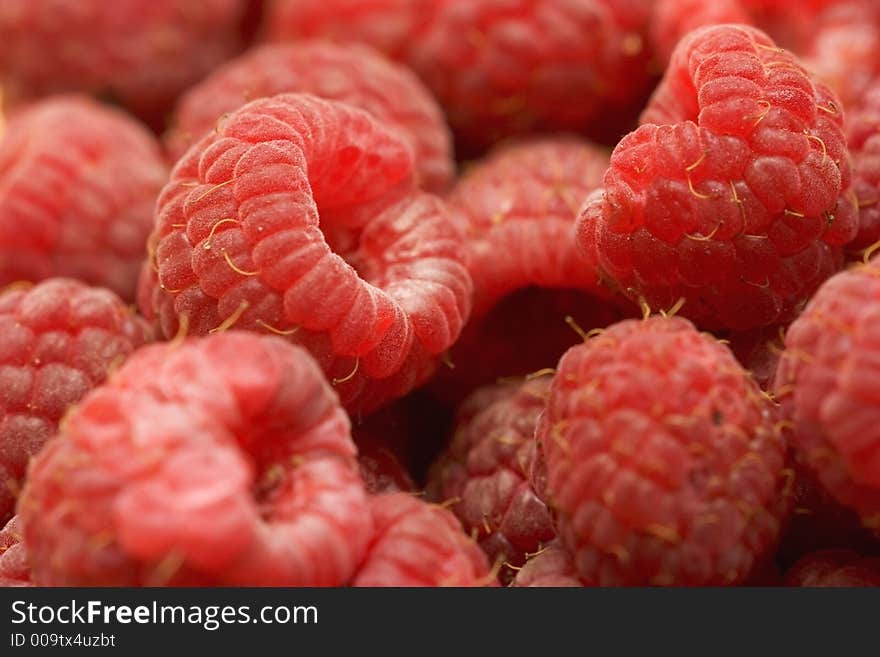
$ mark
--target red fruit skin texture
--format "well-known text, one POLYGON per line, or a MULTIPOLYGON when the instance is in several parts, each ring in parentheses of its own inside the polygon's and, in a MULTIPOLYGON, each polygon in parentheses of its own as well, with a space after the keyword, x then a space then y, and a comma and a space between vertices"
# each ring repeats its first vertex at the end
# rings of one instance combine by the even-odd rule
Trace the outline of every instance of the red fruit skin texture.
POLYGON ((772 386, 773 381, 783 349, 784 337, 784 327, 768 326, 743 331, 721 332, 731 350, 739 362, 749 373, 762 390, 768 391, 772 386))
POLYGON ((251 102, 222 120, 214 133, 203 138, 179 161, 158 201, 155 229, 150 239, 150 264, 156 274, 145 272, 139 296, 145 316, 156 319, 165 337, 185 328, 192 334, 215 332, 231 327, 281 334, 311 351, 350 411, 367 411, 403 395, 429 378, 440 355, 454 342, 469 314, 472 284, 466 269, 459 231, 440 198, 413 189, 411 145, 396 131, 355 107, 302 94, 284 94, 251 102))
POLYGON ((880 241, 880 77, 878 77, 859 102, 847 116, 848 145, 852 155, 853 175, 853 188, 859 207, 859 233, 849 246, 850 251, 865 250, 880 241))
POLYGON ((729 23, 751 24, 752 20, 739 0, 659 0, 654 3, 650 32, 651 42, 657 61, 665 66, 668 62, 677 44, 686 34, 699 27, 729 23))
POLYGON ((379 53, 364 45, 348 44, 344 46, 321 41, 302 41, 290 45, 278 44, 258 47, 216 69, 210 76, 187 92, 178 104, 174 126, 165 140, 171 160, 178 160, 189 145, 213 129, 220 117, 257 98, 288 92, 303 92, 353 105, 369 112, 378 119, 396 127, 411 140, 415 161, 417 182, 428 191, 442 192, 449 186, 454 174, 451 137, 440 109, 428 91, 411 71, 387 60, 379 53))
POLYGON ((32 586, 27 558, 26 548, 22 542, 22 535, 19 517, 15 515, 0 531, 0 587, 25 587, 32 586))
POLYGON ((618 323, 600 335, 568 351, 559 364, 537 435, 546 470, 546 498, 557 514, 557 529, 585 585, 615 586, 636 585, 689 586, 739 584, 774 551, 779 536, 785 444, 770 418, 768 403, 725 346, 681 318, 654 317, 644 321, 630 320, 618 323))
POLYGON ((179 94, 236 51, 239 46, 238 24, 244 10, 243 0, 116 0, 110 3, 103 0, 5 0, 0 11, 0 80, 4 89, 6 102, 15 103, 55 93, 75 91, 89 93, 117 101, 147 121, 159 125, 179 94))
POLYGON ((608 325, 623 315, 609 300, 611 295, 599 281, 597 270, 580 257, 574 238, 574 224, 582 200, 600 185, 608 160, 608 151, 573 136, 537 138, 500 146, 461 177, 448 198, 461 221, 468 252, 470 274, 474 282, 474 307, 470 321, 449 356, 454 369, 442 372, 444 395, 459 403, 467 393, 502 376, 515 376, 554 366, 560 355, 581 338, 564 322, 567 315, 587 330, 608 325))
POLYGON ((157 142, 142 126, 120 112, 79 96, 63 96, 39 102, 12 114, 0 136, 0 287, 19 280, 37 281, 56 276, 72 277, 112 289, 126 301, 132 300, 146 239, 152 226, 153 206, 168 174, 157 142))
POLYGON ((65 413, 133 352, 151 338, 151 328, 114 294, 109 290, 91 287, 71 279, 50 279, 32 287, 22 285, 10 287, 0 293, 0 401, 0 523, 5 523, 12 515, 16 500, 24 482, 28 462, 56 432, 65 413))
POLYGON ((366 557, 351 584, 356 587, 480 587, 497 585, 497 581, 490 571, 486 557, 476 544, 462 532, 461 525, 452 513, 441 507, 429 504, 407 493, 390 493, 371 497, 370 506, 375 532, 366 557))
POLYGON ((91 392, 68 418, 61 432, 33 462, 19 506, 36 585, 173 586, 179 585, 334 586, 347 583, 362 559, 372 532, 366 492, 358 474, 348 418, 318 367, 305 351, 277 337, 232 331, 225 334, 145 347, 137 352, 106 384, 91 392))
POLYGON ((482 388, 470 396, 459 408, 456 425, 449 448, 434 465, 429 475, 427 490, 428 499, 446 505, 460 520, 465 531, 475 537, 490 561, 503 564, 499 576, 503 584, 513 579, 516 569, 524 564, 528 555, 537 552, 556 535, 550 512, 531 486, 529 476, 537 447, 534 436, 538 418, 544 407, 551 377, 545 376, 523 382, 514 382, 482 388))
POLYGON ((847 588, 858 587, 880 587, 880 557, 865 557, 854 551, 848 550, 829 550, 816 552, 804 557, 786 573, 785 582, 786 586, 805 587, 847 588))
POLYGON ((437 96, 463 149, 477 151, 507 136, 533 132, 580 131, 639 102, 650 85, 649 58, 645 35, 651 3, 613 0, 454 0, 442 2, 413 42, 406 59, 437 96))
POLYGON ((579 579, 570 552, 558 541, 552 541, 539 552, 530 558, 517 573, 511 584, 512 587, 532 587, 549 588, 580 587, 584 586, 579 579))
POLYGON ((368 44, 395 59, 403 60, 409 48, 419 37, 420 33, 435 11, 446 0, 268 0, 267 14, 264 30, 268 39, 276 41, 298 41, 305 38, 321 38, 340 43, 360 42, 368 44))
POLYGON ((697 29, 678 44, 664 78, 642 116, 642 126, 622 139, 613 152, 603 192, 590 197, 579 220, 577 238, 583 253, 617 289, 655 309, 669 308, 682 298, 686 299, 682 313, 702 327, 741 330, 791 321, 820 283, 842 265, 842 247, 855 237, 859 225, 839 100, 823 86, 816 83, 793 55, 776 47, 766 34, 745 25, 724 25, 697 29))
POLYGON ((868 528, 880 529, 880 327, 880 258, 875 257, 865 264, 856 266, 829 279, 816 293, 801 316, 790 325, 785 338, 785 348, 774 383, 775 396, 782 404, 782 413, 787 422, 791 441, 803 462, 838 502, 855 510, 868 528))

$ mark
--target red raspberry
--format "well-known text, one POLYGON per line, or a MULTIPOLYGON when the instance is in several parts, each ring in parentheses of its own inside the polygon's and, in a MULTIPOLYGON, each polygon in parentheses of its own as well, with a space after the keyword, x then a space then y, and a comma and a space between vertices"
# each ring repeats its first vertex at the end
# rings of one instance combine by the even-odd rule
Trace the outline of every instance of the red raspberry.
POLYGON ((866 93, 862 100, 847 117, 848 121, 848 145, 852 155, 853 171, 853 189, 858 202, 860 226, 858 236, 848 247, 855 251, 865 249, 880 241, 880 76, 866 93))
POLYGON ((751 19, 748 13, 743 7, 740 0, 660 0, 654 3, 650 33, 651 41, 658 63, 667 64, 678 42, 688 33, 700 27, 728 23, 750 23, 751 19))
POLYGON ((586 328, 604 326, 621 318, 621 313, 606 302, 607 292, 599 283, 597 272, 579 256, 572 231, 580 204, 586 195, 599 186, 609 158, 605 150, 574 138, 556 136, 500 147, 458 181, 449 199, 462 221, 474 285, 474 308, 470 322, 449 357, 455 369, 445 375, 449 395, 458 400, 474 388, 494 381, 497 377, 521 375, 554 365, 565 350, 580 340, 565 320, 567 315, 586 328))
POLYGON ((304 38, 320 37, 339 42, 360 42, 369 44, 395 59, 403 59, 405 52, 418 37, 419 33, 438 6, 448 0, 268 0, 266 28, 269 38, 275 40, 298 41, 304 38))
POLYGON ((439 198, 415 192, 406 186, 413 162, 407 141, 360 109, 306 95, 288 94, 254 101, 229 116, 180 160, 159 199, 151 260, 158 278, 147 275, 140 298, 146 315, 156 315, 166 337, 179 331, 179 317, 186 317, 189 331, 200 335, 232 326, 281 334, 307 347, 317 359, 350 410, 368 410, 404 394, 429 378, 438 356, 455 341, 470 309, 471 282, 463 262, 458 231, 439 198))
POLYGON ((525 563, 528 554, 538 552, 541 545, 556 536, 549 510, 530 485, 529 477, 536 450, 534 435, 539 415, 543 411, 550 377, 541 377, 522 383, 506 383, 478 390, 460 407, 450 448, 433 467, 427 490, 429 499, 449 505, 468 533, 475 537, 491 561, 505 564, 500 573, 502 584, 513 578, 513 570, 525 563))
POLYGON ((79 282, 65 279, 51 279, 34 287, 14 286, 0 293, 0 399, 0 523, 5 523, 12 515, 18 493, 23 483, 28 462, 57 431, 59 422, 72 404, 76 403, 90 390, 103 381, 109 372, 149 338, 149 327, 109 290, 89 287, 79 282))
POLYGON ((157 123, 170 108, 176 96, 226 58, 238 47, 238 22, 243 12, 243 0, 115 0, 111 3, 104 0, 4 0, 0 9, 0 78, 7 100, 16 101, 64 91, 84 91, 115 99, 144 118, 157 123))
POLYGON ((30 573, 25 547, 22 541, 19 517, 15 515, 0 532, 0 587, 18 587, 31 586, 30 573))
POLYGON ((740 583, 775 548, 780 528, 779 510, 783 479, 785 443, 772 426, 767 401, 724 345, 683 319, 654 317, 644 321, 630 320, 613 325, 601 335, 569 350, 560 362, 537 434, 546 466, 548 500, 558 512, 557 527, 565 546, 573 552, 576 568, 586 585, 715 585, 740 583))
POLYGON ((509 135, 541 131, 582 130, 637 105, 650 87, 649 56, 643 40, 651 4, 645 0, 456 0, 440 3, 431 20, 412 43, 407 59, 439 99, 462 145, 479 149, 509 135))
POLYGON ((406 493, 392 493, 372 497, 370 503, 375 532, 366 557, 352 582, 355 587, 427 587, 446 586, 461 587, 486 586, 494 583, 485 556, 475 543, 464 534, 458 521, 448 510, 435 505, 430 505, 406 493))
POLYGON ((415 156, 417 178, 427 190, 443 191, 452 179, 454 165, 451 154, 451 139, 440 108, 415 75, 407 69, 388 61, 369 47, 353 45, 343 47, 319 41, 285 45, 269 45, 251 51, 219 68, 210 76, 183 96, 178 106, 175 127, 166 140, 171 157, 176 161, 196 139, 212 130, 221 116, 237 109, 249 100, 286 92, 303 92, 348 103, 366 110, 379 119, 399 129, 410 138, 415 156))
POLYGON ((859 553, 848 550, 828 550, 814 553, 803 558, 785 574, 785 584, 789 586, 806 587, 873 587, 880 586, 880 557, 863 557, 859 553))
POLYGON ((528 559, 524 566, 518 571, 511 585, 515 587, 580 587, 584 585, 580 581, 570 553, 559 541, 553 541, 543 548, 536 554, 528 559))
POLYGON ((48 99, 12 116, 0 141, 0 286, 19 280, 40 280, 54 276, 68 276, 113 289, 127 301, 133 298, 137 273, 144 254, 144 245, 151 228, 153 207, 167 175, 157 143, 143 128, 125 115, 81 96, 48 99))
POLYGON ((683 313, 703 326, 742 329, 784 322, 794 317, 809 296, 842 262, 842 246, 854 238, 859 220, 850 188, 850 167, 842 130, 840 105, 832 93, 814 82, 791 54, 777 48, 763 32, 746 26, 725 25, 696 30, 678 45, 665 76, 643 115, 644 125, 624 138, 613 151, 603 193, 590 198, 578 225, 578 241, 584 253, 623 291, 655 308, 668 308, 684 297, 683 313))
POLYGON ((279 338, 232 331, 224 335, 145 347, 137 352, 105 385, 96 389, 69 415, 61 433, 34 461, 19 505, 34 581, 40 585, 202 585, 329 586, 347 583, 363 557, 372 532, 363 482, 358 475, 347 417, 314 361, 303 350, 279 338))
POLYGON ((814 296, 801 316, 789 327, 785 340, 785 348, 774 383, 776 397, 782 401, 784 413, 791 424, 791 439, 804 463, 817 474, 823 486, 842 504, 856 510, 867 526, 880 530, 880 346, 880 256, 866 264, 838 274, 827 281, 814 296))

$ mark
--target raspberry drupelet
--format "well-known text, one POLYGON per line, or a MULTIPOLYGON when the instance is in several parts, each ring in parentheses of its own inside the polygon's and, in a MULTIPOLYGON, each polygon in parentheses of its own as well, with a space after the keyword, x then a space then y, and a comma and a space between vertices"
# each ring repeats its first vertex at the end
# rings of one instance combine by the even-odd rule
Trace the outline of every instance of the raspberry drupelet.
POLYGON ((239 48, 238 26, 244 10, 243 0, 112 0, 4 0, 0 16, 0 82, 7 102, 14 103, 60 92, 85 92, 116 101, 155 126, 160 126, 177 96, 239 48))
POLYGON ((146 239, 150 232, 155 202, 168 174, 157 142, 141 125, 123 113, 81 96, 60 96, 38 102, 12 114, 0 138, 0 287, 19 280, 37 281, 56 276, 76 278, 111 289, 127 301, 133 300, 140 265, 144 257, 146 239))
POLYGON ((774 383, 774 395, 781 401, 789 438, 804 463, 838 502, 855 510, 868 528, 880 529, 880 256, 835 275, 818 290, 800 317, 791 324, 785 336, 785 346, 774 383))
POLYGON ((769 403, 725 346, 681 318, 653 317, 642 321, 628 320, 614 325, 599 336, 569 350, 559 363, 537 434, 546 469, 545 501, 556 510, 558 533, 585 585, 609 586, 642 585, 684 586, 740 584, 774 552, 779 536, 783 493, 785 444, 770 416, 769 403))
POLYGON ((7 587, 20 587, 31 586, 30 572, 25 545, 23 544, 19 516, 13 516, 0 531, 0 588, 7 587))
POLYGON ((352 106, 303 94, 284 94, 251 102, 221 121, 216 131, 195 144, 177 165, 159 200, 148 265, 138 299, 146 316, 157 319, 165 337, 184 329, 197 335, 233 327, 280 334, 305 347, 315 356, 350 411, 367 411, 404 394, 429 378, 441 354, 455 341, 470 311, 472 284, 464 262, 459 231, 440 198, 413 189, 411 145, 400 133, 352 106))
POLYGON ((571 555, 567 549, 558 540, 552 542, 530 557, 523 567, 517 573, 510 586, 517 587, 539 587, 543 588, 552 587, 556 588, 565 587, 582 587, 583 585, 578 577, 571 555))
POLYGON ((68 410, 151 337, 150 327, 112 292, 67 279, 51 279, 34 286, 16 285, 0 292, 0 400, 0 523, 6 522, 12 515, 16 499, 24 481, 28 462, 58 430, 59 423, 68 410))
POLYGON ((534 434, 539 415, 544 408, 550 377, 544 376, 523 382, 513 382, 482 388, 470 396, 459 408, 456 425, 449 448, 433 466, 427 489, 429 499, 448 506, 462 523, 465 531, 475 536, 490 561, 503 563, 500 578, 503 584, 512 579, 515 570, 525 562, 528 555, 540 551, 542 544, 556 537, 549 510, 533 489, 529 480, 536 449, 534 434))
POLYGON ((348 44, 344 46, 315 40, 258 47, 216 69, 210 76, 187 92, 178 104, 172 129, 166 140, 170 157, 176 161, 191 144, 213 129, 222 116, 257 98, 289 92, 302 92, 351 104, 367 111, 377 118, 399 129, 411 139, 414 154, 417 182, 427 191, 442 192, 450 185, 454 171, 450 134, 439 106, 417 77, 405 67, 387 60, 379 53, 364 45, 348 44))
POLYGON ((485 556, 473 540, 463 533, 460 523, 447 509, 427 503, 407 493, 391 493, 371 497, 370 504, 375 532, 366 557, 353 580, 353 587, 436 587, 440 586, 469 587, 489 586, 497 584, 485 556))
POLYGON ((832 92, 816 82, 792 54, 777 47, 762 31, 741 24, 699 28, 678 44, 664 78, 642 116, 643 125, 623 139, 613 151, 603 193, 592 195, 579 220, 578 238, 581 249, 616 289, 655 308, 669 308, 681 298, 687 299, 682 313, 704 328, 744 329, 789 322, 819 285, 842 265, 843 247, 857 235, 858 216, 842 122, 842 107, 832 92))
POLYGON ((880 558, 863 556, 853 550, 826 550, 807 555, 791 568, 785 575, 786 586, 809 587, 880 587, 880 558))
POLYGON ((154 585, 338 586, 349 581, 362 559, 372 532, 366 492, 358 473, 348 417, 315 362, 304 350, 278 337, 231 331, 225 334, 149 346, 138 351, 107 382, 90 393, 68 417, 59 434, 33 462, 19 506, 34 582, 39 585, 154 585))

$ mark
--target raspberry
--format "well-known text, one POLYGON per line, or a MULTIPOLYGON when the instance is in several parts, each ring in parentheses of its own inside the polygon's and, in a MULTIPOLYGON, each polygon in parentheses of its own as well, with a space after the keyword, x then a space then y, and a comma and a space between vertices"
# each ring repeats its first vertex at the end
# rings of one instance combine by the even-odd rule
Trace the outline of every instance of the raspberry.
POLYGON ((441 2, 434 15, 412 43, 407 59, 440 101, 461 144, 478 150, 510 135, 531 132, 567 130, 579 131, 625 111, 640 101, 650 87, 649 57, 643 41, 651 4, 645 0, 632 1, 608 0, 474 0, 466 2, 441 2))
POLYGON ((678 45, 665 76, 643 115, 644 126, 626 136, 613 151, 603 194, 592 195, 581 216, 577 236, 582 251, 623 292, 656 308, 668 308, 684 297, 683 314, 705 327, 741 329, 783 323, 794 317, 811 294, 842 263, 842 246, 855 237, 858 220, 841 120, 840 104, 829 90, 814 83, 792 54, 775 47, 766 34, 746 26, 729 25, 697 29, 678 45))
POLYGON ((315 356, 350 410, 368 410, 408 392, 431 376, 438 356, 455 341, 470 309, 471 282, 462 260, 459 233, 440 199, 407 188, 412 162, 407 141, 360 109, 306 95, 286 94, 251 102, 229 116, 180 160, 158 202, 156 229, 151 237, 151 262, 158 276, 146 274, 140 296, 146 316, 156 316, 166 337, 184 328, 197 335, 233 327, 280 334, 306 347, 315 356))
POLYGON ((543 410, 550 377, 541 377, 521 383, 507 383, 480 389, 460 406, 450 448, 433 467, 427 490, 429 499, 447 504, 461 522, 465 531, 475 537, 491 561, 505 564, 499 574, 503 584, 513 578, 514 570, 524 563, 528 554, 538 552, 542 544, 554 538, 555 533, 549 511, 533 490, 528 479, 536 449, 534 434, 539 415, 543 410))
POLYGON ((859 208, 859 231, 857 236, 848 247, 855 251, 865 249, 880 241, 880 78, 879 76, 853 111, 848 116, 848 145, 852 155, 853 171, 853 189, 857 199, 859 208))
POLYGON ((461 587, 486 586, 492 583, 493 577, 490 573, 485 556, 473 541, 462 532, 460 524, 449 511, 438 506, 427 504, 407 493, 392 493, 371 497, 370 505, 375 531, 367 556, 353 580, 355 587, 387 587, 446 586, 461 587))
POLYGON ((355 41, 369 44, 395 59, 402 59, 409 46, 417 39, 420 32, 436 8, 447 0, 269 0, 266 23, 268 37, 273 40, 298 41, 304 38, 318 37, 345 43, 355 41))
POLYGON ((579 587, 583 586, 578 577, 571 555, 559 541, 553 541, 529 559, 517 573, 511 585, 515 587, 579 587))
POLYGON ((153 206, 167 175, 157 143, 145 130, 127 116, 82 97, 70 96, 46 100, 12 115, 0 142, 0 287, 18 280, 36 281, 55 276, 69 276, 112 289, 126 300, 132 299, 146 239, 151 227, 153 206))
POLYGON ((546 467, 546 492, 557 513, 557 528, 585 585, 731 585, 740 583, 775 549, 780 527, 779 511, 782 487, 785 443, 772 426, 767 401, 724 345, 683 319, 655 317, 644 321, 628 320, 611 326, 603 334, 569 350, 559 363, 537 434, 546 467))
POLYGON ((849 550, 828 550, 813 553, 800 560, 785 576, 785 584, 789 586, 806 587, 873 587, 880 586, 880 557, 862 557, 859 553, 849 550))
POLYGON ((0 532, 0 587, 16 587, 31 586, 30 573, 25 547, 22 542, 22 535, 18 516, 14 516, 0 532))
POLYGON ((474 283, 474 307, 471 320, 449 358, 456 368, 444 376, 456 398, 501 376, 521 375, 554 365, 563 352, 580 339, 565 322, 565 316, 572 316, 579 325, 590 328, 607 325, 623 315, 606 301, 607 293, 599 283, 595 268, 589 266, 579 257, 572 230, 582 198, 599 186, 609 158, 606 150, 568 136, 538 139, 500 147, 463 176, 449 198, 462 221, 469 257, 469 270, 474 283))
POLYGON ((90 390, 103 381, 109 372, 150 337, 149 327, 109 290, 89 287, 79 282, 65 279, 50 279, 33 287, 15 286, 0 292, 0 406, 0 524, 11 517, 18 493, 23 483, 28 462, 56 432, 60 421, 71 405, 76 403, 90 390))
POLYGON ((728 23, 751 23, 751 18, 742 6, 740 0, 660 0, 655 3, 651 21, 650 38, 657 60, 663 64, 667 64, 678 42, 688 33, 700 27, 728 23))
POLYGON ((429 93, 411 71, 388 61, 369 47, 352 45, 344 47, 318 41, 286 45, 270 45, 253 50, 221 67, 182 98, 178 106, 176 124, 167 141, 170 156, 176 161, 194 140, 209 132, 221 116, 238 108, 248 100, 288 92, 303 92, 348 103, 366 110, 379 119, 399 129, 411 139, 415 160, 417 178, 427 190, 443 191, 452 179, 454 166, 451 154, 451 139, 441 111, 429 93))
POLYGON ((791 439, 803 461, 838 502, 857 511, 867 526, 880 530, 880 426, 880 258, 876 257, 866 264, 838 274, 827 281, 816 293, 801 316, 789 327, 785 340, 785 348, 774 383, 775 396, 783 403, 783 411, 791 426, 791 439))
POLYGON ((347 417, 313 359, 303 350, 277 337, 236 332, 145 347, 132 356, 110 380, 87 396, 69 416, 60 433, 34 460, 19 504, 34 581, 40 585, 198 585, 329 586, 347 583, 364 555, 372 530, 363 483, 358 475, 347 417))
POLYGON ((0 81, 8 101, 18 101, 64 91, 90 92, 117 100, 143 118, 160 124, 162 115, 169 110, 176 96, 234 52, 238 45, 237 29, 244 8, 242 0, 119 0, 109 3, 104 0, 4 0, 0 15, 0 81))

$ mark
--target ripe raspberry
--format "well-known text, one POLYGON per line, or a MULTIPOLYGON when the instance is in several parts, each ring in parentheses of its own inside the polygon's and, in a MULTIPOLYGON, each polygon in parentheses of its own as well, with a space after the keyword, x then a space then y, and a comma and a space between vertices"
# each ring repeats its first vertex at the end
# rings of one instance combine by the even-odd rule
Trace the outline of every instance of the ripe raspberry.
POLYGON ((454 165, 451 154, 451 138, 440 108, 415 75, 406 68, 390 62, 368 47, 353 45, 343 47, 320 41, 285 45, 269 45, 251 51, 219 68, 210 76, 183 96, 177 108, 176 124, 167 141, 170 156, 176 161, 196 139, 212 130, 221 116, 237 109, 249 100, 286 92, 303 92, 347 103, 368 111, 377 118, 397 128, 410 139, 415 157, 416 175, 423 187, 432 191, 444 191, 452 179, 454 165))
POLYGON ((445 0, 268 0, 266 30, 268 37, 273 40, 293 41, 318 37, 344 43, 353 42, 367 43, 395 59, 402 60, 407 50, 419 37, 420 32, 433 13, 445 0))
POLYGON ((650 86, 649 56, 643 40, 651 5, 647 0, 475 0, 442 2, 412 44, 407 59, 439 99, 461 144, 478 150, 507 136, 529 132, 568 130, 581 131, 593 124, 626 111, 642 99, 650 86))
POLYGON ((794 475, 793 488, 793 511, 785 527, 777 557, 780 563, 789 566, 806 555, 815 551, 836 548, 854 549, 864 554, 880 551, 880 543, 874 534, 862 526, 859 516, 852 510, 837 503, 824 488, 813 473, 795 459, 792 465, 794 475))
POLYGON ((238 24, 243 12, 243 0, 115 0, 111 3, 104 0, 4 0, 0 9, 0 82, 8 101, 16 102, 62 91, 79 91, 97 94, 117 100, 143 118, 158 124, 171 106, 176 96, 233 53, 238 46, 238 24))
POLYGON ((655 56, 659 63, 666 65, 679 41, 688 33, 700 27, 728 23, 752 23, 748 13, 743 7, 740 0, 660 0, 655 2, 651 22, 650 37, 655 56))
POLYGON ((577 238, 584 253, 623 292, 656 308, 668 308, 684 297, 683 313, 704 327, 742 329, 781 323, 793 318, 819 284, 842 264, 842 246, 855 237, 858 221, 839 104, 832 93, 814 82, 791 54, 775 47, 766 34, 746 26, 728 25, 698 29, 678 45, 665 77, 643 115, 644 125, 624 138, 613 151, 603 193, 592 196, 581 215, 577 238))
POLYGON ((427 504, 407 493, 393 493, 371 497, 370 504, 375 532, 365 560, 352 581, 355 587, 425 587, 440 586, 467 587, 492 585, 494 577, 490 573, 485 556, 476 544, 463 533, 458 521, 447 509, 427 504))
POLYGON ((16 499, 23 483, 28 462, 57 431, 59 422, 72 404, 76 403, 90 390, 104 380, 107 374, 150 337, 149 327, 109 290, 89 287, 79 282, 66 279, 50 279, 34 287, 16 286, 0 292, 0 396, 0 523, 5 523, 12 515, 16 499))
POLYGON ((791 424, 791 439, 803 461, 838 502, 857 511, 867 526, 880 530, 880 355, 880 256, 866 264, 838 274, 827 281, 814 296, 801 316, 789 327, 785 340, 785 348, 774 383, 775 396, 782 401, 784 414, 791 424))
POLYGON ((55 276, 69 276, 112 289, 126 300, 132 300, 146 239, 151 228, 153 207, 167 175, 157 143, 143 128, 125 115, 83 97, 70 96, 46 100, 12 116, 0 141, 0 287, 18 280, 36 281, 55 276))
POLYGON ((880 76, 869 89, 862 100, 847 117, 848 121, 848 145, 852 155, 853 173, 853 188, 859 207, 859 231, 857 236, 849 246, 850 250, 855 251, 865 249, 880 241, 880 76))
POLYGON ((779 502, 783 486, 784 440, 773 429, 766 400, 726 347, 682 319, 653 317, 644 321, 630 320, 613 325, 601 335, 569 350, 560 362, 537 434, 546 466, 548 502, 558 511, 557 528, 566 547, 572 551, 578 572, 586 585, 716 585, 741 583, 775 547, 780 527, 779 502))
MULTIPOLYGON (((806 64, 821 81, 833 89, 847 109, 858 104, 880 73, 880 61, 877 54, 880 49, 880 6, 873 0, 835 0, 815 10, 815 16, 803 31, 805 33, 803 51, 806 64)), ((790 20, 792 14, 804 11, 799 7, 788 6, 785 19, 790 20)))
POLYGON ((18 587, 31 586, 29 565, 25 548, 22 539, 19 517, 15 515, 0 532, 0 587, 18 587))
POLYGON ((369 410, 409 391, 430 377, 438 356, 455 341, 470 309, 471 282, 463 262, 458 231, 439 198, 413 191, 408 185, 413 163, 407 141, 360 109, 306 95, 286 94, 251 102, 229 116, 178 163, 158 202, 156 229, 151 237, 151 262, 158 276, 146 275, 140 296, 146 316, 156 316, 166 337, 177 333, 180 317, 186 317, 189 331, 198 335, 233 327, 281 334, 306 347, 315 356, 350 410, 369 410))
POLYGON ((563 352, 580 339, 564 320, 571 315, 579 325, 589 328, 606 325, 620 318, 622 314, 606 302, 607 292, 599 283, 595 268, 588 266, 578 254, 572 230, 582 199, 599 186, 609 158, 605 150, 571 137, 544 138, 500 147, 460 179, 449 198, 463 224, 474 287, 474 308, 470 322, 449 356, 456 369, 443 376, 455 400, 501 376, 521 375, 554 365, 563 352))
POLYGON ((880 557, 863 557, 857 552, 849 550, 828 550, 814 553, 803 558, 786 574, 785 584, 789 586, 808 587, 873 587, 880 586, 880 557))
POLYGON ((363 557, 372 532, 363 482, 358 475, 347 417, 314 361, 303 350, 277 337, 232 332, 222 335, 145 347, 137 352, 106 384, 91 392, 69 416, 61 432, 34 461, 19 505, 34 579, 38 585, 200 585, 329 586, 347 583, 363 557))
POLYGON ((461 522, 465 532, 475 537, 491 561, 504 564, 499 574, 502 583, 510 582, 516 569, 525 562, 528 554, 538 552, 543 544, 556 536, 549 510, 530 485, 529 476, 536 449, 534 435, 539 415, 543 411, 550 377, 541 377, 522 383, 508 383, 480 389, 460 406, 450 448, 432 468, 427 489, 429 499, 446 504, 461 522))
POLYGON ((570 553, 559 541, 553 541, 529 559, 517 573, 511 585, 515 587, 581 587, 584 585, 580 581, 570 553))

